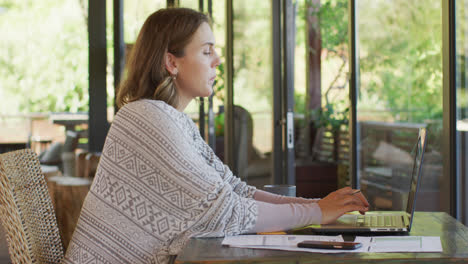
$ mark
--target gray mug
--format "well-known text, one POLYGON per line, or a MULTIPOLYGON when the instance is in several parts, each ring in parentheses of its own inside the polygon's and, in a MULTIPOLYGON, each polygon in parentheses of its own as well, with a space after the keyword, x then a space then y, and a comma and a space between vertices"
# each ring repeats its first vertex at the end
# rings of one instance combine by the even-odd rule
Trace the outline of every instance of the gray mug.
POLYGON ((296 187, 295 185, 279 184, 274 184, 272 185, 264 185, 264 187, 263 189, 268 192, 281 195, 293 197, 296 197, 296 187))

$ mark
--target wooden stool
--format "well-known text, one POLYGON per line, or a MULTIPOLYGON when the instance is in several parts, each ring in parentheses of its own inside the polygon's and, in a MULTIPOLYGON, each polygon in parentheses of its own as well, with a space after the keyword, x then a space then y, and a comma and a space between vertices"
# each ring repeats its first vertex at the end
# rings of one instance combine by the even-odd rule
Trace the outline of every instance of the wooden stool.
POLYGON ((94 178, 98 165, 100 159, 101 153, 97 152, 81 152, 76 155, 75 164, 76 164, 75 169, 75 176, 85 178, 94 178))
POLYGON ((89 178, 94 178, 100 159, 101 153, 98 153, 94 152, 92 153, 88 153, 85 158, 86 162, 85 164, 86 164, 84 173, 84 177, 89 178))
POLYGON ((80 215, 82 205, 91 185, 92 181, 90 179, 74 177, 60 176, 57 176, 49 178, 49 185, 54 195, 54 199, 57 221, 62 241, 65 248, 66 249, 73 234, 77 222, 80 215))
POLYGON ((62 175, 58 167, 58 166, 45 165, 41 165, 41 169, 45 179, 51 200, 54 207, 55 209, 55 194, 54 187, 55 181, 50 179, 54 179, 54 177, 59 177, 61 179, 62 175))
POLYGON ((51 145, 52 141, 52 139, 48 138, 42 138, 38 136, 34 136, 30 138, 31 142, 31 149, 32 149, 38 154, 45 150, 51 145))
POLYGON ((85 176, 86 164, 86 157, 89 152, 84 151, 76 154, 75 165, 75 176, 77 177, 86 178, 85 176))

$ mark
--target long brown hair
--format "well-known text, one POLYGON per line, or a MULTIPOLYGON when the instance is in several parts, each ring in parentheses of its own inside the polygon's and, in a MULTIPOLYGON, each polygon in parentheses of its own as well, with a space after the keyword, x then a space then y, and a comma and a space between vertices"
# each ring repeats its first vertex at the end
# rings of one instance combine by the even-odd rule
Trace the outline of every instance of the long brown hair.
POLYGON ((203 22, 210 23, 207 16, 194 10, 185 8, 170 8, 159 10, 149 16, 146 20, 130 53, 127 66, 127 77, 120 85, 117 95, 116 102, 118 107, 121 107, 127 103, 145 98, 150 99, 161 100, 174 107, 177 107, 178 101, 178 97, 173 79, 175 78, 165 69, 165 56, 167 51, 178 57, 184 56, 184 49, 191 40, 195 32, 203 22))

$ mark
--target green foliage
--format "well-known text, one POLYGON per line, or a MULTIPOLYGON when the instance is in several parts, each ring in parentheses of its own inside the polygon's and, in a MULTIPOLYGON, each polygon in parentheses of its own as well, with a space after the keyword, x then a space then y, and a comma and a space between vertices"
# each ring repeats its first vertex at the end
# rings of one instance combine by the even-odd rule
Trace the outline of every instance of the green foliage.
POLYGON ((219 101, 224 103, 225 95, 225 85, 224 78, 225 74, 224 67, 224 57, 221 58, 222 62, 217 68, 216 71, 217 78, 216 76, 216 81, 213 88, 214 95, 219 101))
POLYGON ((330 103, 321 108, 310 111, 311 120, 313 120, 313 125, 318 128, 323 127, 329 127, 333 131, 337 131, 344 125, 348 125, 349 118, 349 107, 347 107, 343 110, 339 111, 336 111, 336 106, 330 103))
POLYGON ((303 14, 302 19, 307 20, 316 15, 319 19, 317 24, 313 24, 314 29, 320 32, 322 43, 322 48, 331 51, 337 51, 338 48, 342 48, 348 41, 348 0, 321 0, 319 5, 315 4, 316 1, 310 0, 306 0, 303 5, 300 6, 300 13, 303 14))
POLYGON ((305 95, 301 93, 295 93, 294 96, 294 101, 295 103, 294 108, 294 112, 297 113, 305 114, 307 110, 306 101, 305 95))
POLYGON ((423 122, 427 119, 442 119, 442 57, 441 50, 442 38, 440 1, 406 1, 402 0, 384 1, 374 1, 368 0, 359 2, 359 15, 360 71, 361 86, 359 103, 360 107, 371 106, 389 112, 394 120, 406 122, 423 122))
MULTIPOLYGON (((20 0, 0 0, 0 29, 2 33, 0 55, 0 96, 5 99, 0 106, 0 113, 64 111, 88 111, 88 75, 87 0, 20 0)), ((441 1, 371 0, 357 1, 360 74, 359 108, 385 112, 387 117, 397 121, 422 122, 428 119, 442 119, 442 64, 441 1)), ((267 1, 254 1, 240 0, 234 2, 234 75, 235 101, 241 103, 251 111, 270 108, 272 95, 271 52, 271 4, 267 1)), ((324 109, 333 108, 333 115, 347 109, 346 95, 348 24, 348 0, 321 0, 319 9, 308 15, 317 15, 322 42, 322 76, 338 76, 323 83, 324 109)), ((152 1, 125 1, 125 39, 132 43, 146 16, 165 5, 165 0, 152 1)), ((224 10, 224 2, 214 1, 214 26, 218 47, 223 47, 224 29, 223 18, 218 10, 224 10)), ((218 67, 218 77, 214 88, 217 100, 224 101, 224 63, 218 67)), ((296 111, 306 113, 305 95, 296 95, 296 111)), ((299 13, 306 19, 306 11, 315 1, 297 1, 300 6, 299 13)), ((108 23, 108 54, 112 54, 112 23, 108 23)), ((298 41, 305 37, 305 28, 301 23, 297 33, 298 41)), ((109 67, 108 87, 112 95, 112 69, 109 67)), ((112 65, 112 56, 109 56, 109 66, 112 65)), ((320 110, 325 114, 331 111, 320 110)), ((220 54, 225 54, 222 48, 220 54)))
POLYGON ((271 26, 271 3, 267 1, 236 0, 233 4, 234 12, 234 50, 233 54, 234 66, 234 104, 240 104, 251 112, 264 111, 271 111, 273 81, 272 80, 272 68, 271 64, 272 50, 271 37, 272 33, 271 26))
POLYGON ((62 111, 87 111, 88 105, 88 82, 87 30, 77 1, 49 1, 3 1, 0 6, 6 7, 6 11, 0 15, 0 26, 2 33, 0 56, 0 83, 3 95, 10 99, 3 103, 0 109, 0 113, 35 112, 62 111))
POLYGON ((218 136, 223 136, 224 134, 225 115, 225 113, 224 112, 215 116, 214 122, 215 130, 215 134, 218 138, 218 136))
MULTIPOLYGON (((2 33, 0 55, 0 96, 10 99, 0 104, 0 113, 7 114, 34 112, 88 111, 88 37, 87 24, 88 0, 43 0, 39 1, 29 0, 0 0, 0 29, 2 33)), ((124 15, 126 40, 132 42, 136 37, 137 32, 148 15, 161 7, 165 7, 165 0, 154 1, 125 1, 124 15)), ((107 81, 108 106, 112 106, 114 90, 112 64, 113 66, 112 12, 107 12, 107 52, 108 56, 107 81)), ((108 11, 113 9, 111 0, 107 0, 108 11)))
MULTIPOLYGON (((296 92, 295 97, 295 112, 304 113, 309 122, 318 127, 328 127, 335 129, 348 122, 349 102, 346 89, 348 81, 347 75, 348 69, 348 42, 348 0, 321 0, 317 6, 317 1, 307 0, 300 7, 300 12, 313 30, 320 31, 322 54, 321 53, 322 75, 321 79, 322 85, 322 103, 323 107, 313 110, 307 110, 306 96, 296 92)), ((305 28, 299 28, 304 32, 305 28)))
POLYGON ((336 51, 337 47, 341 47, 345 46, 348 42, 348 0, 336 0, 334 1, 325 1, 321 6, 319 15, 320 19, 321 39, 322 37, 323 48, 330 50, 336 51))
MULTIPOLYGON (((359 78, 360 84, 358 108, 358 114, 365 119, 392 120, 402 122, 424 122, 428 120, 440 120, 442 116, 442 60, 441 47, 442 39, 440 1, 414 1, 396 0, 388 1, 364 0, 358 2, 357 10, 359 63, 359 78), (361 109, 368 110, 365 114, 361 109), (377 111, 381 116, 376 116, 377 111)), ((307 0, 301 8, 301 13, 306 14, 305 19, 309 16, 319 16, 319 23, 312 26, 320 31, 322 42, 322 77, 334 70, 329 63, 336 58, 342 59, 342 67, 347 65, 348 19, 348 0, 321 0, 319 8, 313 4, 318 1, 307 0), (314 12, 305 13, 313 8, 314 12)), ((333 93, 334 87, 344 87, 343 78, 339 77, 322 88, 324 107, 316 112, 327 113, 323 109, 328 109, 331 104, 335 113, 340 109, 346 109, 343 104, 343 97, 336 99, 339 91, 333 93)), ((333 74, 340 75, 346 75, 346 67, 333 74)))

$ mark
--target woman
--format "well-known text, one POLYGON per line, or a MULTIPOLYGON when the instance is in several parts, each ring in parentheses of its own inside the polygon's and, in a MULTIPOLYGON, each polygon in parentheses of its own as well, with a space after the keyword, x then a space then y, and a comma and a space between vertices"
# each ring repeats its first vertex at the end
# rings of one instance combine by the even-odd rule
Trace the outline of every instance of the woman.
POLYGON ((127 78, 120 87, 116 102, 121 108, 115 117, 107 137, 95 179, 83 206, 80 218, 66 254, 65 263, 84 263, 94 259, 101 262, 118 263, 169 263, 191 236, 220 236, 267 231, 285 230, 310 224, 327 223, 334 220, 345 212, 358 210, 362 212, 367 210, 368 203, 361 194, 352 195, 352 188, 341 189, 320 200, 286 197, 270 194, 247 185, 232 174, 228 167, 223 164, 201 137, 195 124, 183 111, 193 98, 211 95, 216 68, 221 62, 214 48, 215 40, 205 15, 189 9, 166 9, 155 12, 147 19, 140 32, 129 61, 127 78))

